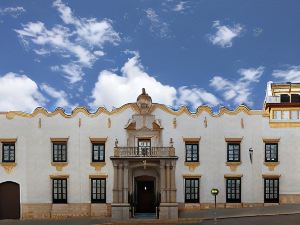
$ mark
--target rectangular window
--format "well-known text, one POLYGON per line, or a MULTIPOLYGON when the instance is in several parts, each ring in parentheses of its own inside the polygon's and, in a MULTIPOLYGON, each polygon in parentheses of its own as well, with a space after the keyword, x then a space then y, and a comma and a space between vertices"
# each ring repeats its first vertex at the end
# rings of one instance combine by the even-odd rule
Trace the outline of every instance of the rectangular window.
POLYGON ((278 162, 278 143, 266 143, 265 146, 265 162, 278 162))
POLYGON ((137 155, 142 156, 150 156, 151 154, 151 139, 138 139, 138 150, 137 155))
POLYGON ((227 143, 227 161, 230 162, 240 162, 240 143, 227 143))
POLYGON ((273 119, 277 120, 281 120, 282 118, 282 112, 278 110, 274 110, 276 111, 273 111, 273 119))
POLYGON ((195 203, 199 202, 199 179, 197 178, 186 178, 185 181, 185 202, 188 203, 195 203))
POLYGON ((186 150, 186 162, 198 162, 199 160, 199 144, 193 143, 187 143, 185 144, 186 150))
POLYGON ((226 181, 226 202, 231 203, 240 203, 241 201, 241 179, 239 178, 227 178, 226 181))
POLYGON ((52 179, 53 187, 53 195, 52 199, 53 203, 67 203, 67 179, 52 179))
POLYGON ((264 179, 264 202, 267 203, 279 203, 279 179, 266 179, 268 178, 264 179))
POLYGON ((291 119, 294 120, 298 120, 298 112, 300 111, 296 110, 292 110, 291 113, 291 119))
POLYGON ((290 118, 290 111, 285 111, 287 110, 283 111, 282 112, 282 119, 285 120, 289 120, 290 118))
POLYGON ((60 143, 56 142, 53 142, 53 162, 67 162, 67 143, 65 142, 60 143))
POLYGON ((3 143, 2 146, 2 162, 15 162, 15 143, 3 143))
POLYGON ((93 143, 92 146, 92 161, 95 162, 104 162, 105 160, 105 144, 103 143, 93 143))
POLYGON ((106 201, 106 180, 105 178, 102 178, 98 179, 91 179, 91 202, 94 203, 105 203, 106 201))

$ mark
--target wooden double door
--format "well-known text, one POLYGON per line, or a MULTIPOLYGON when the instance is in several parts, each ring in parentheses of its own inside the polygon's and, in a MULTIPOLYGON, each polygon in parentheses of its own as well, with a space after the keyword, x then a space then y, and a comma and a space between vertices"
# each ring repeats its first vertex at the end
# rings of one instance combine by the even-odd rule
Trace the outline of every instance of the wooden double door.
POLYGON ((136 202, 137 203, 136 208, 136 213, 154 213, 155 211, 155 178, 143 177, 135 180, 136 202))
POLYGON ((3 182, 5 183, 0 183, 0 220, 3 219, 19 219, 20 217, 20 191, 19 184, 12 182, 3 182))

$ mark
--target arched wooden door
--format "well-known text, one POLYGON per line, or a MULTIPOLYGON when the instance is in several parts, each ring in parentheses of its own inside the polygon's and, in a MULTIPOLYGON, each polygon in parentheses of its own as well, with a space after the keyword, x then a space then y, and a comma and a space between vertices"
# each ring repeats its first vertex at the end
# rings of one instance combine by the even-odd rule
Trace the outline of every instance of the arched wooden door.
POLYGON ((20 217, 20 191, 19 184, 12 182, 3 182, 5 183, 0 183, 0 219, 19 219, 20 217))

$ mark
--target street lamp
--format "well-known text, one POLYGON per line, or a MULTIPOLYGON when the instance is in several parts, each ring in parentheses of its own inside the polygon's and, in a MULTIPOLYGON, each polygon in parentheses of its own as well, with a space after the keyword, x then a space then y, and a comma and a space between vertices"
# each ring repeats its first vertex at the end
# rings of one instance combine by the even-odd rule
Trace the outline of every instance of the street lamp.
POLYGON ((251 164, 252 164, 253 156, 253 148, 249 148, 249 155, 251 164))

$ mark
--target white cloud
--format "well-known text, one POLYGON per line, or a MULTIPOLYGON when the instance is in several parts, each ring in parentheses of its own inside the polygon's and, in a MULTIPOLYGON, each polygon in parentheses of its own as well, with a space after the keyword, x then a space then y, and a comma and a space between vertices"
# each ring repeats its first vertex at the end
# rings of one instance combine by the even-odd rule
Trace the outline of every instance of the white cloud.
POLYGON ((31 45, 34 52, 39 55, 45 55, 53 53, 71 61, 65 65, 60 65, 56 71, 62 72, 67 79, 72 83, 80 81, 84 75, 83 68, 91 68, 97 59, 105 54, 103 50, 104 44, 109 43, 116 45, 120 42, 119 34, 112 28, 112 21, 107 19, 99 20, 95 18, 79 18, 74 16, 71 9, 60 0, 53 1, 53 6, 57 9, 65 25, 56 25, 50 29, 46 28, 45 24, 40 21, 34 22, 30 22, 22 26, 22 29, 17 29, 15 30, 24 44, 31 45))
POLYGON ((46 94, 55 99, 56 99, 55 106, 56 107, 60 107, 64 108, 64 107, 68 108, 72 108, 72 107, 68 101, 68 99, 67 94, 63 91, 58 91, 54 88, 47 84, 44 83, 40 85, 41 90, 45 92, 46 94))
POLYGON ((183 1, 180 1, 178 4, 177 3, 173 9, 173 11, 178 12, 183 12, 187 7, 187 2, 183 1))
POLYGON ((16 7, 12 7, 0 8, 0 14, 3 15, 9 15, 15 18, 16 18, 26 11, 23 7, 18 6, 16 7))
POLYGON ((236 81, 231 81, 227 79, 220 76, 215 76, 211 79, 210 84, 210 86, 214 87, 217 91, 221 92, 225 101, 233 101, 234 104, 246 104, 250 106, 254 105, 253 104, 251 97, 253 86, 253 84, 259 82, 260 78, 262 75, 264 71, 264 67, 261 66, 257 68, 240 69, 238 72, 240 74, 240 78, 236 81))
POLYGON ((21 75, 14 73, 10 72, 0 77, 0 108, 1 111, 7 111, 18 110, 22 111, 31 112, 38 106, 43 106, 47 101, 39 91, 37 84, 26 75, 21 75))
POLYGON ((154 9, 150 8, 149 8, 145 11, 146 15, 146 16, 150 23, 150 28, 149 28, 152 33, 162 38, 169 38, 170 36, 170 31, 168 23, 162 21, 154 9))
POLYGON ((128 102, 134 102, 136 98, 141 92, 142 88, 146 88, 146 90, 152 98, 153 102, 157 102, 171 106, 178 106, 182 104, 188 104, 195 108, 203 103, 207 103, 211 105, 215 105, 219 103, 216 97, 202 89, 196 88, 189 89, 186 87, 181 87, 177 90, 171 86, 162 84, 152 76, 146 73, 140 61, 138 53, 135 52, 133 57, 128 60, 121 69, 121 75, 118 75, 112 72, 105 70, 101 71, 99 75, 91 96, 93 100, 90 106, 95 109, 96 108, 103 105, 110 109, 113 107, 118 107, 128 102))
POLYGON ((289 82, 300 83, 300 66, 290 66, 285 70, 274 70, 272 74, 272 76, 276 78, 281 82, 289 82))
POLYGON ((223 48, 225 48, 232 47, 233 43, 233 39, 234 39, 239 36, 240 36, 243 30, 244 29, 242 25, 238 24, 234 24, 233 26, 229 26, 221 25, 220 21, 214 21, 212 27, 216 29, 216 32, 217 33, 208 35, 208 37, 211 43, 215 45, 217 45, 223 48))

